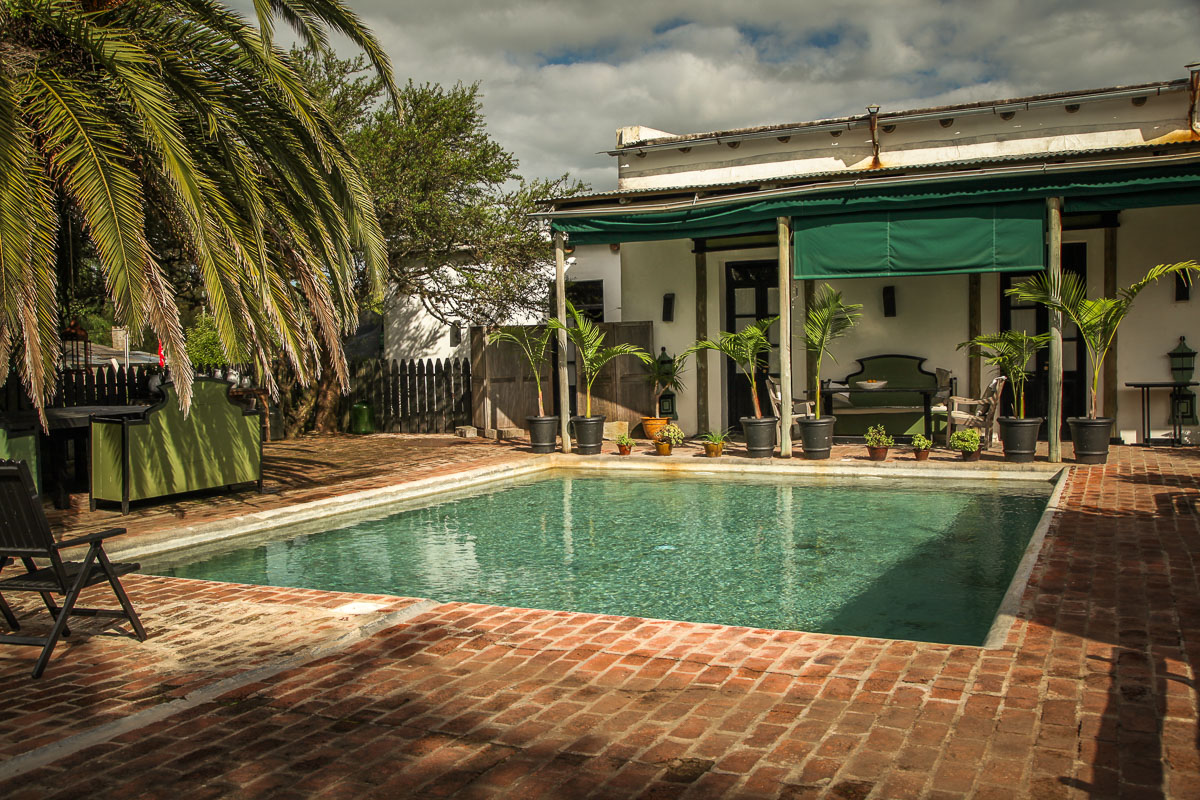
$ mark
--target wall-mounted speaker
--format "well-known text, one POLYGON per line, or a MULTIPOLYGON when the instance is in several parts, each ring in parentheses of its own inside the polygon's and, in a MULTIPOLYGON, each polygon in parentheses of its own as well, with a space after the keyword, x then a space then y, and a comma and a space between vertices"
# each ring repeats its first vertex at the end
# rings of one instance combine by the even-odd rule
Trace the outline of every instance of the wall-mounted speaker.
POLYGON ((893 285, 883 286, 882 293, 883 312, 885 317, 893 317, 897 316, 895 287, 893 285))
POLYGON ((663 295, 662 322, 673 322, 675 303, 675 293, 667 293, 663 295))

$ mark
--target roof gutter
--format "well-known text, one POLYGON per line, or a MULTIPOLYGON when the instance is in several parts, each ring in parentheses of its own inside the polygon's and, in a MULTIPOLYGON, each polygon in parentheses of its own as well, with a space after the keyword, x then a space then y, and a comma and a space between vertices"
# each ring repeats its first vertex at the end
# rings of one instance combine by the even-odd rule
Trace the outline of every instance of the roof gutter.
MULTIPOLYGON (((911 122, 987 114, 1004 114, 1044 107, 1061 106, 1128 97, 1140 97, 1187 90, 1189 81, 1173 81, 1165 83, 1052 97, 998 102, 976 107, 958 107, 950 106, 929 110, 878 114, 879 119, 889 122, 911 122)), ((733 131, 690 138, 676 138, 659 141, 655 140, 595 153, 616 156, 653 150, 690 147, 695 145, 780 137, 812 132, 843 130, 869 126, 871 114, 805 124, 776 127, 744 133, 733 131)))
POLYGON ((531 217, 552 219, 591 216, 609 213, 628 215, 732 204, 739 202, 816 193, 839 189, 915 185, 961 178, 976 179, 989 177, 1081 172, 1100 167, 1109 168, 1126 168, 1148 165, 1168 165, 1200 163, 1200 154, 1186 154, 1173 156, 1149 156, 1116 160, 1077 162, 1058 164, 1037 164, 1021 166, 945 171, 915 176, 891 177, 863 177, 788 188, 779 188, 704 199, 699 191, 689 200, 680 200, 633 207, 622 205, 597 206, 570 210, 554 210, 531 213, 531 217))

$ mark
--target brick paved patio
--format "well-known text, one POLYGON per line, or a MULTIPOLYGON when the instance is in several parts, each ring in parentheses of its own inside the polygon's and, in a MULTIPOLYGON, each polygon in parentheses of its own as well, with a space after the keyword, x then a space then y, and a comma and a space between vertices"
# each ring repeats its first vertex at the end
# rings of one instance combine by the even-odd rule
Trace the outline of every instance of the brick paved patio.
MULTIPOLYGON (((246 587, 140 576, 128 579, 152 637, 144 644, 112 633, 73 637, 36 684, 26 676, 34 653, 10 647, 0 651, 0 797, 249 797, 651 797, 808 798, 1200 797, 1200 754, 1194 665, 1199 657, 1200 452, 1117 447, 1108 467, 1075 469, 1005 647, 996 650, 461 604, 415 605, 413 600, 246 587)), ((377 463, 385 451, 377 441, 309 440, 310 470, 353 470, 351 458, 321 456, 354 447, 372 460, 356 481, 393 480, 474 466, 480 459, 527 458, 512 448, 480 442, 397 455, 391 476, 377 463)), ((229 514, 234 502, 183 507, 185 514, 229 514)), ((174 518, 148 509, 134 523, 149 530, 174 518)), ((261 502, 284 502, 288 494, 331 490, 292 484, 261 502)), ((113 520, 79 513, 69 518, 76 529, 113 520)))

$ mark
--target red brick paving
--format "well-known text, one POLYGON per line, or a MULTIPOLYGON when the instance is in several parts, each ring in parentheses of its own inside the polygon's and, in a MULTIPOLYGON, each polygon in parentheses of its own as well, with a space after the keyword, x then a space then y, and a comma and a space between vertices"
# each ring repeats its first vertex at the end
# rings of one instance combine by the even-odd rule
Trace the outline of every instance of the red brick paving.
MULTIPOLYGON (((347 647, 0 784, 0 796, 69 798, 83 793, 135 797, 659 797, 816 798, 1199 797, 1200 787, 1195 663, 1199 656, 1200 454, 1190 450, 1116 448, 1109 466, 1074 470, 1006 645, 998 650, 448 603, 347 647)), ((150 609, 156 599, 141 597, 152 639, 145 644, 104 636, 56 656, 43 682, 31 683, 13 664, 12 648, 0 651, 1 695, 5 741, 54 726, 38 713, 88 698, 87 669, 71 665, 87 650, 97 662, 155 646, 186 659, 189 615, 217 618, 223 591, 257 591, 177 580, 141 578, 135 590, 189 593, 190 602, 150 609)), ((239 637, 270 650, 280 628, 271 617, 241 622, 239 637)), ((104 698, 126 714, 138 706, 104 698)), ((154 665, 138 678, 154 682, 154 665)))

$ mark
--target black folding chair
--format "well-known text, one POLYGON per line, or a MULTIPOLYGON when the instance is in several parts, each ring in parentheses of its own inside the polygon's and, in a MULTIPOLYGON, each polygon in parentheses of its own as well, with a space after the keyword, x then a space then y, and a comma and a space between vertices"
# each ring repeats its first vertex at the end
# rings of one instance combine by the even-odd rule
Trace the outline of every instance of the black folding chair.
POLYGON ((139 569, 141 565, 134 563, 111 563, 103 549, 103 540, 124 533, 126 529, 111 529, 55 543, 42 504, 36 493, 28 468, 24 462, 0 461, 0 614, 13 631, 21 630, 18 621, 3 597, 3 592, 16 591, 38 592, 55 622, 50 633, 44 638, 8 634, 0 636, 0 644, 32 645, 43 647, 33 672, 33 679, 41 676, 60 637, 71 635, 66 623, 69 616, 99 616, 124 618, 129 621, 139 641, 145 641, 145 631, 118 578, 139 569), (110 584, 121 606, 121 611, 75 607, 81 590, 105 581, 110 584), (63 561, 59 551, 88 544, 87 554, 81 562, 63 561), (18 559, 26 569, 25 573, 3 578, 3 569, 18 559), (34 559, 48 560, 48 566, 39 567, 34 559), (62 596, 62 606, 57 605, 54 595, 62 596))

